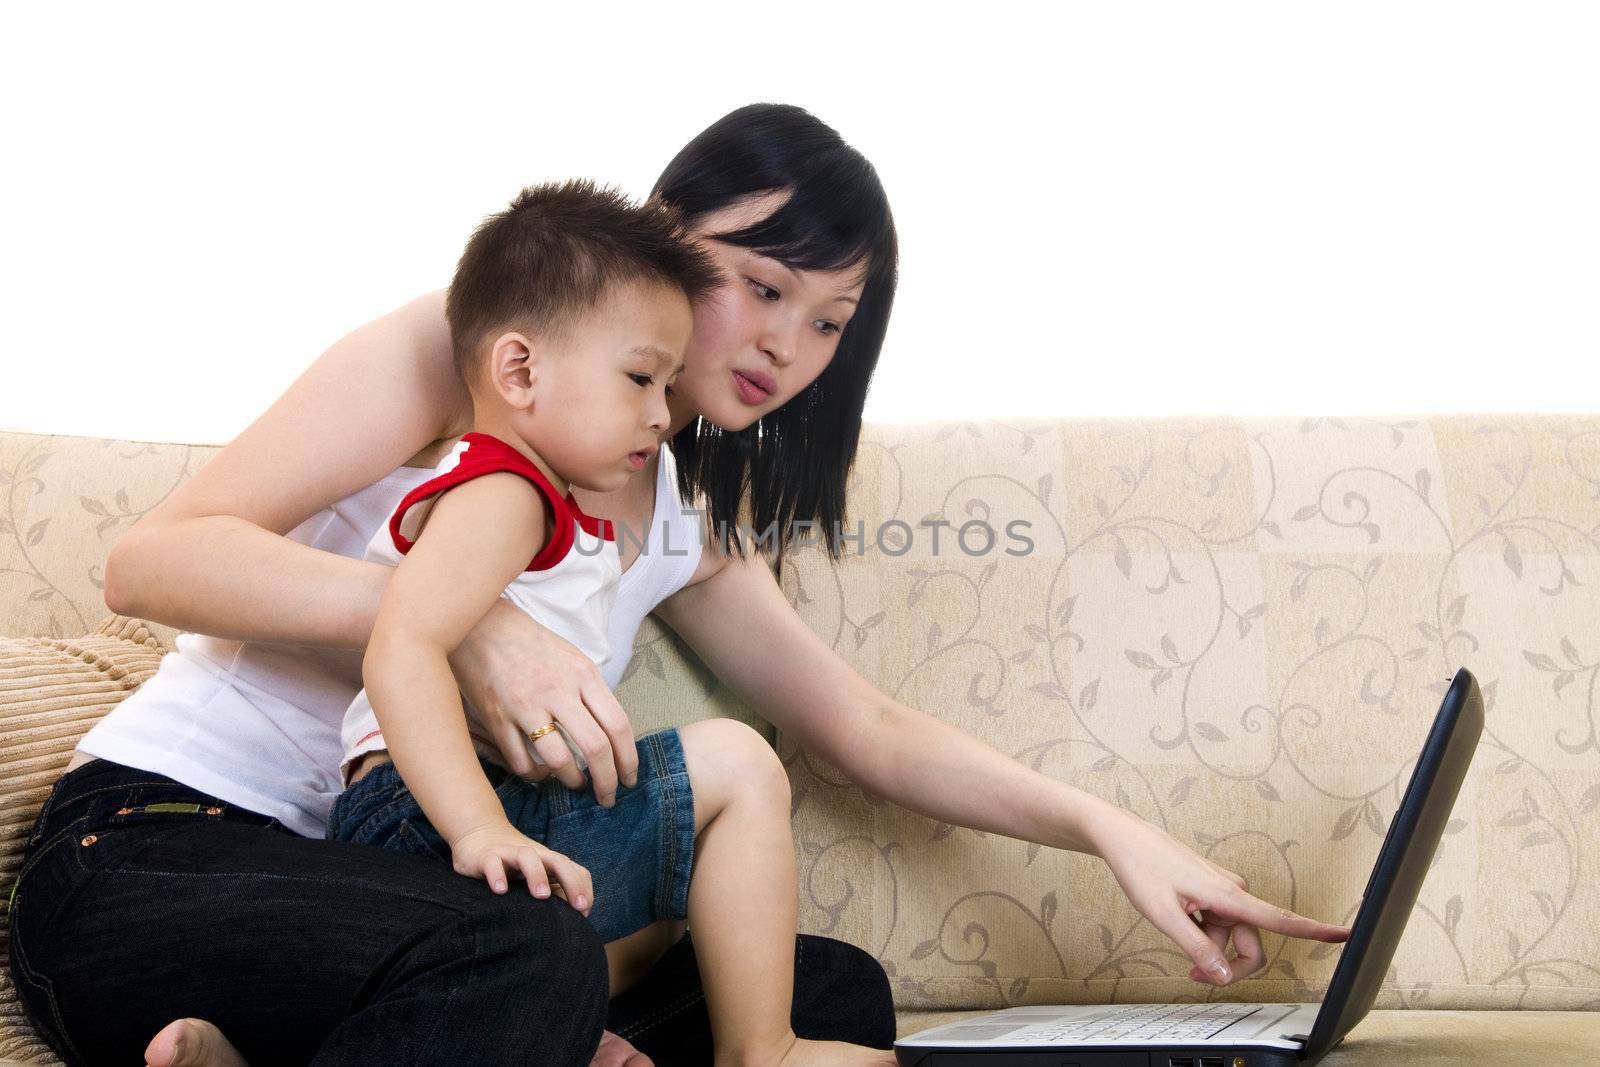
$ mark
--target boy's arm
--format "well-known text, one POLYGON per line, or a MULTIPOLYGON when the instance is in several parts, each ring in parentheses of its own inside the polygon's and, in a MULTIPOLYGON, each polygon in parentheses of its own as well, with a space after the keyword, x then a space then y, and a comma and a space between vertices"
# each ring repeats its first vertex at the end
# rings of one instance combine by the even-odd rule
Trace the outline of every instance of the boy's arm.
POLYGON ((469 830, 505 823, 503 810, 482 771, 470 741, 463 705, 447 658, 541 548, 549 525, 544 499, 530 482, 508 471, 481 476, 447 491, 433 506, 423 530, 386 585, 363 663, 364 682, 395 767, 436 829, 452 845, 469 830))

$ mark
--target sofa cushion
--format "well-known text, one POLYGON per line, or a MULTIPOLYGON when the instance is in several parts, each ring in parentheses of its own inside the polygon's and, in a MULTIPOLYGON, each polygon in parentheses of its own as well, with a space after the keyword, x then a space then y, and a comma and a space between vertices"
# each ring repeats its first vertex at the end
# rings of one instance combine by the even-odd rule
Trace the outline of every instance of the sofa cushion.
MULTIPOLYGON (((1032 419, 868 428, 851 480, 851 521, 865 520, 865 535, 836 566, 809 548, 787 565, 785 586, 806 622, 883 692, 965 731, 1034 770, 1131 810, 1248 881, 1261 897, 1323 920, 1349 923, 1440 697, 1458 667, 1471 669, 1483 691, 1487 726, 1378 1003, 1378 1007, 1600 1009, 1600 748, 1595 690, 1600 637, 1600 416, 1439 415, 1415 418, 1032 419), (1009 524, 1024 521, 1032 550, 1008 537, 1009 524)), ((1169 1001, 1208 995, 1170 941, 1138 915, 1100 860, 928 819, 863 792, 832 766, 784 741, 793 787, 803 929, 854 942, 884 961, 901 1009, 999 1008, 1010 1004, 1169 1001)), ((1319 998, 1337 964, 1337 947, 1265 935, 1268 967, 1228 990, 1231 999, 1296 1001, 1319 998)), ((973 788, 957 768, 936 785, 953 794, 973 788)))
MULTIPOLYGON (((105 558, 116 539, 221 451, 216 445, 144 442, 0 431, 0 558, 0 635, 56 637, 86 632, 105 611, 103 591, 105 558)), ((712 717, 735 717, 772 739, 774 729, 721 686, 674 632, 648 616, 637 634, 632 656, 615 693, 632 719, 637 734, 712 717)), ((145 625, 170 649, 178 636, 172 628, 148 621, 145 625)))
MULTIPOLYGON (((75 638, 0 638, 0 767, 5 770, 0 782, 0 901, 8 900, 19 868, 24 844, 42 803, 65 768, 78 739, 106 713, 153 674, 165 649, 149 628, 139 621, 112 615, 87 636, 75 638)), ((0 967, 0 1055, 36 1063, 57 1063, 24 1018, 7 968, 0 967)), ((0 930, 0 958, 6 954, 6 933, 0 930)))
MULTIPOLYGON (((833 567, 811 549, 786 566, 784 588, 810 626, 881 690, 954 724, 1046 774, 1127 806, 1247 878, 1263 896, 1321 918, 1349 919, 1441 685, 1463 664, 1479 677, 1490 718, 1483 744, 1379 1003, 1382 1007, 1600 1007, 1600 819, 1600 722, 1593 694, 1600 619, 1600 416, 1579 414, 1316 418, 1029 419, 865 428, 849 492, 851 523, 863 519, 865 548, 833 567), (1001 535, 987 555, 969 556, 954 542, 961 524, 986 517, 1001 535), (1033 552, 1008 556, 1007 522, 1030 520, 1033 552), (892 519, 916 535, 909 553, 875 536, 892 519), (943 552, 935 559, 926 520, 943 521, 943 552)), ((794 788, 803 929, 859 943, 891 968, 900 1007, 984 1007, 1024 1001, 1164 1000, 1199 995, 1169 943, 1135 915, 1099 861, 943 824, 882 803, 791 743, 783 748, 794 788)), ((79 633, 102 609, 97 584, 110 542, 217 450, 0 431, 0 634, 79 633)), ((749 715, 669 631, 647 619, 619 697, 639 729, 716 714, 749 715)), ((1273 966, 1230 996, 1297 1000, 1321 992, 1336 960, 1330 947, 1268 938, 1273 966)))

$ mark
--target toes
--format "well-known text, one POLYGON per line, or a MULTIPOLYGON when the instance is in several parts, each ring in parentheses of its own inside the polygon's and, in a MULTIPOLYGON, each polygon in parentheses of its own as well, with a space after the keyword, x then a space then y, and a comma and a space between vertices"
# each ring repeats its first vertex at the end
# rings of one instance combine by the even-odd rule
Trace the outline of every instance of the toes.
POLYGON ((146 1067, 248 1067, 244 1060, 213 1024, 200 1019, 179 1019, 162 1029, 150 1043, 145 1052, 146 1067))
POLYGON ((193 1043, 186 1020, 176 1020, 165 1027, 154 1037, 145 1050, 144 1056, 147 1067, 188 1067, 193 1063, 192 1048, 193 1043))

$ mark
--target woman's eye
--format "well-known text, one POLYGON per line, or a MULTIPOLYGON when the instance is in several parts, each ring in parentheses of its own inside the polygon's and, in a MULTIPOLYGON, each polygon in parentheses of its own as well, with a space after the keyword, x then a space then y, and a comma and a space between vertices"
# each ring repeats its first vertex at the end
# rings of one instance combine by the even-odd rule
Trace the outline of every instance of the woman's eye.
POLYGON ((756 292, 758 296, 765 300, 774 301, 780 298, 780 294, 777 290, 763 284, 753 279, 747 279, 756 292))
POLYGON ((631 373, 627 376, 642 388, 646 388, 653 382, 653 378, 649 375, 643 374, 635 374, 631 373))
POLYGON ((840 333, 840 328, 838 324, 826 321, 821 321, 816 324, 820 332, 827 336, 840 333))

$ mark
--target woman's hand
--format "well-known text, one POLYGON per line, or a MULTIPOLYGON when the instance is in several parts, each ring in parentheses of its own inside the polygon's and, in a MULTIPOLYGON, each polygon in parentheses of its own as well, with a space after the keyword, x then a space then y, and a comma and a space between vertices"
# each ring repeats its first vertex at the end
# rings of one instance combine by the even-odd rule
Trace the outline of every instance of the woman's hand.
POLYGON ((593 906, 592 880, 588 870, 569 858, 522 834, 509 821, 502 820, 469 829, 450 843, 453 865, 457 873, 486 880, 493 892, 500 894, 507 892, 507 867, 520 871, 534 897, 549 898, 554 882, 558 893, 586 917, 593 906))
POLYGON ((1157 827, 1121 809, 1110 809, 1094 827, 1095 850, 1106 862, 1133 905, 1155 927, 1174 941, 1195 964, 1188 977, 1222 986, 1257 972, 1265 963, 1259 927, 1292 936, 1339 943, 1349 938, 1350 928, 1317 922, 1250 896, 1245 879, 1200 856, 1157 827), (1230 933, 1236 953, 1231 958, 1226 954, 1230 933))
POLYGON ((552 722, 559 724, 584 756, 599 804, 613 806, 619 780, 630 787, 637 782, 638 755, 630 722, 590 657, 507 601, 498 600, 448 659, 480 730, 495 742, 508 769, 528 781, 540 781, 553 773, 567 788, 582 789, 585 779, 560 731, 550 731, 531 744, 544 763, 541 767, 530 757, 527 735, 552 722))

